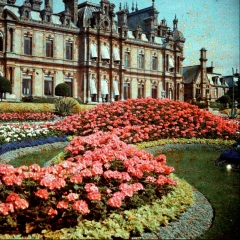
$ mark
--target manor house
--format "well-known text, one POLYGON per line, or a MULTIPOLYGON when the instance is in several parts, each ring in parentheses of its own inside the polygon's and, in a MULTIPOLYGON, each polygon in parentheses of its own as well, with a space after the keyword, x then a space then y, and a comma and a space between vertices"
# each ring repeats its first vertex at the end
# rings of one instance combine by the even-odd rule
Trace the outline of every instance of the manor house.
POLYGON ((56 85, 64 82, 70 86, 72 97, 81 99, 85 103, 98 103, 115 101, 120 99, 154 97, 165 97, 175 100, 184 100, 184 85, 181 71, 184 58, 183 53, 185 39, 182 33, 178 29, 178 21, 176 14, 171 27, 167 26, 166 19, 158 20, 159 12, 154 4, 154 0, 149 3, 150 7, 139 9, 137 3, 120 5, 118 10, 115 10, 116 6, 108 0, 102 0, 97 4, 86 1, 78 4, 78 0, 63 0, 66 8, 61 12, 53 14, 53 1, 55 5, 58 1, 48 0, 24 0, 21 6, 17 6, 15 0, 0 0, 0 74, 10 80, 12 85, 12 92, 6 95, 6 98, 21 98, 29 95, 41 97, 54 97, 54 90, 56 85))

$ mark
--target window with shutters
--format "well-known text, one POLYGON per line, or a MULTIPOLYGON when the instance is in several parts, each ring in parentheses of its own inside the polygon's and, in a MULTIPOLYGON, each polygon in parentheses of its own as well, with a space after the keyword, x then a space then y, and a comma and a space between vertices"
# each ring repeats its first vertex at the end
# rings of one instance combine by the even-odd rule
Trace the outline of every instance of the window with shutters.
POLYGON ((53 77, 51 76, 44 76, 44 94, 47 96, 53 96, 53 77))
POLYGON ((152 98, 157 98, 157 86, 158 85, 154 84, 152 86, 152 98))
POLYGON ((140 69, 144 68, 144 56, 142 53, 138 55, 138 68, 142 68, 140 69))
POLYGON ((51 39, 46 39, 46 57, 54 58, 53 57, 53 40, 51 39))
POLYGON ((24 36, 24 54, 27 55, 32 55, 32 38, 28 36, 24 36))
POLYGON ((64 81, 70 88, 70 96, 73 96, 73 79, 70 77, 65 77, 64 81))
POLYGON ((129 97, 130 99, 130 83, 128 82, 124 82, 124 100, 128 99, 129 97))
POLYGON ((32 93, 32 76, 30 75, 23 75, 22 84, 22 94, 25 95, 31 95, 32 93))
POLYGON ((138 83, 138 98, 143 98, 144 96, 144 84, 140 83, 138 83))
POLYGON ((125 68, 126 67, 130 67, 130 52, 125 52, 124 59, 125 68))
POLYGON ((66 59, 71 60, 73 59, 72 44, 72 42, 67 41, 66 44, 66 59))
POLYGON ((157 57, 153 56, 152 59, 152 70, 157 70, 157 57))

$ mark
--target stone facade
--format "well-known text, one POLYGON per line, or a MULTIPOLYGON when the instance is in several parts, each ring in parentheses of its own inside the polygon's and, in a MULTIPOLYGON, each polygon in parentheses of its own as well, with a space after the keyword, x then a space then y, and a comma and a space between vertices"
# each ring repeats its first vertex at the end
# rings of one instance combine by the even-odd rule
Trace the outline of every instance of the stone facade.
POLYGON ((0 2, 0 73, 12 82, 12 93, 8 97, 14 96, 18 98, 28 95, 43 97, 54 97, 54 89, 57 84, 64 82, 70 86, 73 98, 80 98, 84 103, 100 102, 109 102, 121 99, 147 97, 166 97, 176 100, 184 101, 183 88, 182 63, 184 59, 183 52, 185 39, 183 35, 178 29, 178 21, 176 17, 173 21, 173 31, 168 27, 165 20, 158 22, 158 12, 154 5, 141 10, 133 6, 131 13, 126 5, 115 13, 115 5, 107 0, 102 0, 97 4, 86 2, 79 4, 77 0, 62 0, 65 4, 65 10, 56 14, 52 12, 54 0, 45 0, 43 10, 42 7, 43 1, 37 0, 24 0, 22 6, 15 5, 15 1, 6 0, 0 2))

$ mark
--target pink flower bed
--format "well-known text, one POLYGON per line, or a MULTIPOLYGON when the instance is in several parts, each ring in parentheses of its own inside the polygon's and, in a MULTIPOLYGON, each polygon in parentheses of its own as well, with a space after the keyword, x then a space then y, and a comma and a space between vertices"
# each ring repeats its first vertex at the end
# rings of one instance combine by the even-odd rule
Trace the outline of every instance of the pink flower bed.
POLYGON ((23 229, 25 224, 29 224, 36 218, 39 224, 35 224, 35 231, 38 232, 51 226, 52 230, 63 227, 73 226, 80 220, 86 219, 91 220, 102 220, 113 212, 119 213, 130 206, 133 208, 137 208, 142 205, 149 204, 156 198, 160 198, 171 190, 171 186, 178 183, 167 175, 174 171, 173 167, 166 166, 166 156, 161 154, 157 158, 145 151, 136 149, 134 146, 126 144, 115 135, 109 133, 100 132, 87 136, 74 138, 66 149, 68 152, 66 159, 59 164, 42 168, 36 164, 29 166, 23 166, 16 168, 10 165, 4 164, 0 165, 0 184, 1 192, 0 215, 1 225, 5 227, 0 230, 6 232, 6 225, 10 231, 16 228, 23 229), (9 217, 13 220, 8 221, 9 217))
POLYGON ((181 102, 176 102, 166 99, 162 100, 158 99, 146 98, 144 99, 131 99, 123 101, 114 102, 110 104, 105 104, 99 105, 83 113, 67 117, 66 119, 53 124, 48 124, 49 128, 61 131, 65 134, 73 135, 79 135, 83 136, 92 134, 98 131, 106 131, 115 133, 124 141, 128 143, 132 143, 155 140, 162 138, 177 138, 181 137, 188 138, 196 137, 199 138, 215 138, 234 139, 239 126, 232 121, 226 120, 207 111, 201 110, 196 106, 181 102))
POLYGON ((0 113, 0 121, 27 121, 31 120, 36 121, 41 121, 52 120, 56 118, 57 116, 55 114, 51 113, 32 113, 24 112, 22 113, 0 113))

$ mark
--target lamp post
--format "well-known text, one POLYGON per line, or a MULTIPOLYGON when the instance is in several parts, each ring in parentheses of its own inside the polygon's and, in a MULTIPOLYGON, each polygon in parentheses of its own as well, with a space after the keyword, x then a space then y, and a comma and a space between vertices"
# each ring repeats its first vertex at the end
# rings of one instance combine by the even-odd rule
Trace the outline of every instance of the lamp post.
POLYGON ((240 75, 238 72, 238 70, 237 68, 235 73, 234 74, 234 70, 232 67, 232 74, 233 72, 232 81, 233 94, 232 97, 232 104, 231 117, 234 118, 238 115, 237 112, 237 108, 238 102, 236 101, 234 101, 234 87, 235 83, 234 81, 234 77, 238 77, 239 79, 240 75))
POLYGON ((163 90, 162 89, 161 94, 162 99, 166 98, 165 97, 165 91, 163 90))

